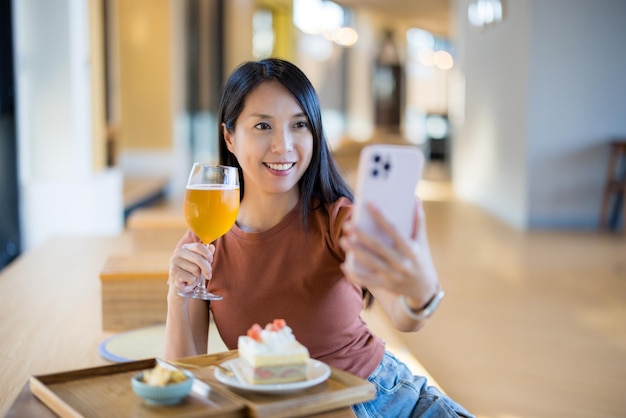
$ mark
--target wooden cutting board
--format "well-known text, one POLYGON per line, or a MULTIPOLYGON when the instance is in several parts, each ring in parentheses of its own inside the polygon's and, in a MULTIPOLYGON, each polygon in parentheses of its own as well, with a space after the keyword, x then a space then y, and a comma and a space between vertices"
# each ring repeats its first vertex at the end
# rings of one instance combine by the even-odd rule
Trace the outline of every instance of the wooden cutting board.
POLYGON ((209 385, 211 389, 204 397, 193 393, 180 404, 173 406, 158 406, 148 405, 131 390, 130 379, 135 373, 154 367, 157 360, 151 359, 40 376, 31 376, 30 383, 31 392, 58 415, 64 417, 86 416, 91 417, 129 416, 140 417, 200 417, 298 417, 332 410, 375 398, 375 388, 371 383, 343 371, 331 368, 331 375, 327 381, 301 391, 282 395, 261 394, 232 389, 215 380, 212 365, 238 356, 236 350, 222 353, 187 358, 183 361, 198 379, 209 385))

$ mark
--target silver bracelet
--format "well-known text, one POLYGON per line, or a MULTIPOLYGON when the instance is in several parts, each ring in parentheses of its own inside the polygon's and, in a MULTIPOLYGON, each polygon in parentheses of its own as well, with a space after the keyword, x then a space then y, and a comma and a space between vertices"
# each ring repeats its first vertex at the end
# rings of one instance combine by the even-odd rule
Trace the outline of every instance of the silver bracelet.
POLYGON ((424 307, 416 311, 411 308, 408 303, 406 295, 402 296, 402 304, 406 314, 413 320, 422 320, 427 318, 431 316, 435 311, 438 306, 445 295, 445 293, 443 290, 439 289, 437 293, 424 305, 424 307))

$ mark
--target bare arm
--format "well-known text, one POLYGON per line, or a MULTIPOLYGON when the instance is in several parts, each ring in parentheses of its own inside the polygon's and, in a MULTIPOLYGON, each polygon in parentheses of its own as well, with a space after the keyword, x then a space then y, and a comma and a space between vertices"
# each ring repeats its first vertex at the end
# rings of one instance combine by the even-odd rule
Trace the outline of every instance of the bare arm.
POLYGON ((346 265, 342 266, 346 277, 370 291, 388 315, 396 328, 401 331, 417 331, 424 325, 425 320, 415 320, 408 315, 404 306, 403 297, 409 306, 416 309, 424 306, 439 291, 439 279, 430 252, 426 232, 425 216, 421 202, 417 200, 413 230, 409 242, 403 238, 373 205, 367 206, 378 226, 392 238, 392 244, 388 246, 380 245, 380 241, 374 237, 356 229, 349 220, 344 225, 345 236, 340 240, 344 251, 352 251, 359 262, 368 269, 368 273, 353 271, 346 265))
POLYGON ((182 297, 177 294, 177 290, 185 290, 193 287, 201 275, 209 279, 212 273, 211 266, 213 259, 214 247, 201 244, 192 233, 188 232, 180 241, 170 260, 170 266, 168 283, 169 287, 167 302, 168 307, 166 320, 165 339, 165 359, 172 359, 197 355, 206 353, 208 342, 209 312, 209 302, 182 297))

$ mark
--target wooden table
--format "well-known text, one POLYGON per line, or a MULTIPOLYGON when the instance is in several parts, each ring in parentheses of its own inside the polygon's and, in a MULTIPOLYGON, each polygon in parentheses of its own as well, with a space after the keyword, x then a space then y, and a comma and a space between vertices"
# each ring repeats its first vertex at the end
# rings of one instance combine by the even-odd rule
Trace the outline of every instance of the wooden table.
MULTIPOLYGON (((111 364, 98 354, 98 345, 113 334, 102 331, 101 300, 99 273, 110 255, 132 252, 132 240, 127 235, 113 237, 66 237, 53 239, 39 248, 23 255, 0 272, 0 376, 0 416, 39 416, 52 415, 50 411, 31 394, 27 384, 29 376, 50 374, 111 364)), ((328 416, 352 416, 350 408, 345 408, 328 416)))
POLYGON ((130 251, 131 241, 125 237, 108 237, 88 238, 75 237, 54 239, 34 250, 21 256, 0 272, 0 374, 2 381, 0 388, 0 417, 5 414, 13 400, 22 389, 30 375, 56 372, 60 371, 109 364, 98 354, 98 344, 113 334, 102 332, 99 273, 111 253, 130 251))

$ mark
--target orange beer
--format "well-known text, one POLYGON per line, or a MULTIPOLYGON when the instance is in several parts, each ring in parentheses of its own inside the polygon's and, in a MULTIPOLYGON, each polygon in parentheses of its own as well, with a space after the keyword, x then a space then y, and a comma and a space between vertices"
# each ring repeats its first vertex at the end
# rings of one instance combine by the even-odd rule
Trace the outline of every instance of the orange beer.
POLYGON ((240 190, 238 186, 218 184, 199 184, 195 185, 187 186, 184 201, 184 215, 187 223, 194 233, 206 244, 210 243, 226 233, 235 223, 239 208, 240 198, 240 190))

